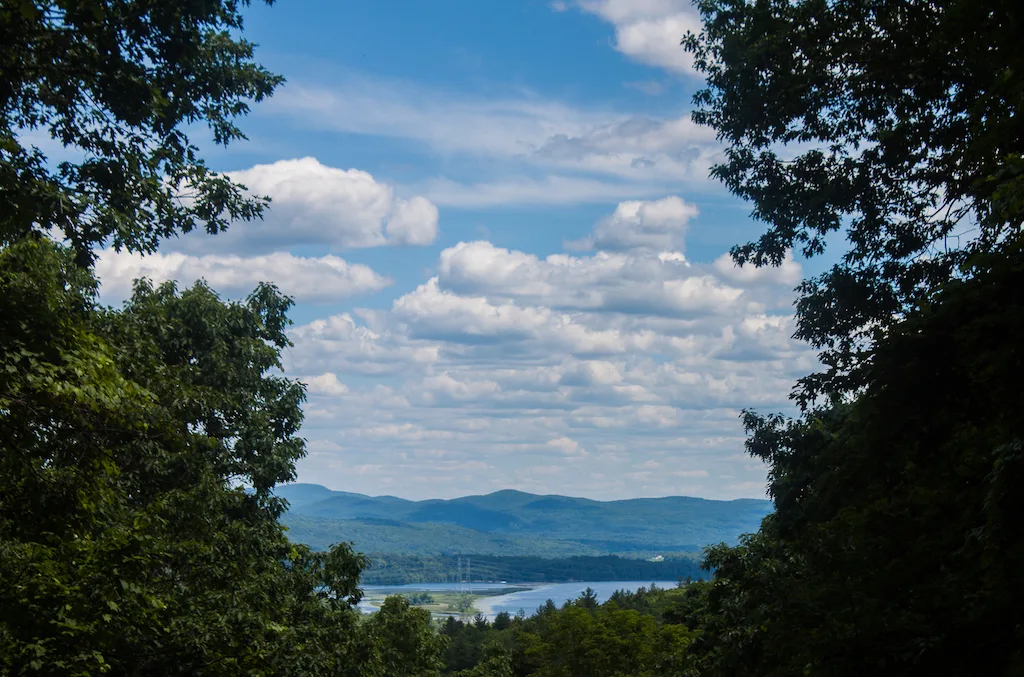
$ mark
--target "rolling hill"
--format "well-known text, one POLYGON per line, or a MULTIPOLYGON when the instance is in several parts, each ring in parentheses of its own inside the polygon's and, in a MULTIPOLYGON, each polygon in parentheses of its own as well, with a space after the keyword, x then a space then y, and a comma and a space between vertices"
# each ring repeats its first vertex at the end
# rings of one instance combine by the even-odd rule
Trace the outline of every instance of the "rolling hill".
POLYGON ((292 539, 309 545, 315 549, 324 549, 339 542, 348 541, 355 543, 357 550, 365 553, 437 556, 465 553, 484 555, 540 556, 557 558, 585 555, 600 555, 606 553, 601 549, 576 542, 542 538, 493 534, 449 524, 437 523, 414 523, 375 518, 359 520, 336 520, 291 513, 284 520, 292 539))
POLYGON ((719 501, 688 497, 673 497, 602 501, 553 495, 542 496, 507 489, 486 495, 416 501, 389 496, 375 496, 335 491, 313 484, 294 483, 279 486, 275 492, 289 502, 289 511, 284 519, 293 540, 321 548, 340 541, 351 541, 362 552, 428 555, 463 553, 564 557, 574 555, 623 554, 637 556, 649 553, 693 551, 712 543, 736 541, 741 534, 756 531, 762 517, 772 510, 770 501, 751 499, 719 501))

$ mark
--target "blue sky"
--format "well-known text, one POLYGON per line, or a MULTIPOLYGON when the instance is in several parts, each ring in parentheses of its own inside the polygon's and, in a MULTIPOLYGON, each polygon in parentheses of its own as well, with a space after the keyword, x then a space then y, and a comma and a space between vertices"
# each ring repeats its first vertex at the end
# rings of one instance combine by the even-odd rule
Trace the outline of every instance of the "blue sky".
POLYGON ((138 275, 187 283, 202 277, 227 297, 240 297, 261 280, 272 280, 297 301, 286 371, 310 385, 304 430, 310 453, 299 465, 299 479, 343 490, 417 498, 455 496, 510 488, 604 499, 682 494, 714 498, 763 497, 766 469, 744 454, 739 409, 787 410, 790 384, 816 366, 814 353, 791 339, 793 287, 809 269, 796 260, 772 270, 737 269, 724 254, 731 245, 757 235, 749 210, 706 175, 722 152, 711 131, 689 122, 690 98, 700 84, 678 42, 698 22, 686 0, 608 0, 491 2, 382 0, 374 3, 286 2, 247 10, 246 36, 259 44, 259 60, 288 82, 241 123, 250 140, 225 149, 206 148, 209 164, 275 200, 263 224, 239 224, 221 236, 192 235, 169 242, 153 257, 104 252, 98 266, 105 300, 118 301, 138 275))

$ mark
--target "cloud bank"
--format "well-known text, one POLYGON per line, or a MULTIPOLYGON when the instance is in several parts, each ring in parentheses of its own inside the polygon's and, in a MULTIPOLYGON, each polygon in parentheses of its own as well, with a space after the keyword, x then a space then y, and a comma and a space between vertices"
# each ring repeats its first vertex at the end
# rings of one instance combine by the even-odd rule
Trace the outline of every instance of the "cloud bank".
POLYGON ((710 263, 689 262, 681 252, 686 224, 696 212, 677 195, 657 200, 623 203, 593 226, 588 253, 540 256, 479 240, 458 243, 441 251, 433 277, 396 298, 389 308, 342 313, 297 327, 286 363, 291 374, 336 375, 348 389, 332 396, 314 394, 306 430, 318 444, 301 469, 308 477, 381 463, 378 469, 364 470, 360 481, 382 493, 392 487, 399 467, 405 494, 429 494, 428 486, 445 486, 452 495, 509 487, 609 497, 687 493, 718 497, 761 496, 764 485, 763 467, 748 460, 738 465, 743 438, 738 419, 740 408, 787 409, 786 395, 795 376, 813 369, 815 353, 792 339, 792 289, 801 269, 792 259, 777 269, 741 270, 724 257, 710 263), (469 462, 485 465, 480 470, 466 471, 469 462))
POLYGON ((213 289, 230 297, 242 296, 252 291, 259 282, 269 281, 277 283, 284 293, 301 302, 331 303, 347 297, 378 291, 390 285, 392 281, 362 264, 351 264, 336 256, 302 257, 281 252, 260 256, 210 255, 196 256, 175 252, 144 255, 107 249, 100 252, 95 271, 101 282, 101 294, 106 301, 121 301, 129 296, 133 280, 146 277, 157 283, 173 280, 186 287, 198 280, 205 280, 213 289))

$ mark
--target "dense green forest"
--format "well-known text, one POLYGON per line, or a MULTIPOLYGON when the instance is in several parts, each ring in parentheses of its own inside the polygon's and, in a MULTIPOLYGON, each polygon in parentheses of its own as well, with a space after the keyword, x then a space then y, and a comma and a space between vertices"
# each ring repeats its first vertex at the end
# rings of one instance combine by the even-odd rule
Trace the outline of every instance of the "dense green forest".
POLYGON ((429 556, 463 553, 487 555, 536 555, 546 557, 564 557, 576 555, 598 555, 604 552, 601 548, 576 542, 533 537, 491 534, 450 524, 397 522, 384 519, 338 520, 288 513, 281 518, 291 540, 308 545, 318 551, 343 542, 351 542, 355 548, 362 552, 417 555, 429 556))
POLYGON ((799 380, 793 393, 797 417, 745 411, 749 453, 767 463, 774 510, 750 536, 706 551, 710 580, 676 589, 617 596, 604 606, 588 595, 559 610, 550 604, 534 618, 432 625, 428 614, 393 596, 368 619, 354 609, 366 560, 344 543, 322 553, 289 540, 280 520, 287 508, 274 486, 295 480, 294 462, 306 452, 300 432, 304 386, 280 375, 291 300, 264 284, 242 302, 225 302, 203 283, 185 289, 139 281, 127 303, 112 309, 98 304, 94 262, 102 245, 149 254, 166 238, 197 229, 218 233, 234 221, 258 219, 268 203, 207 168, 190 136, 203 123, 222 145, 244 138, 235 121, 283 81, 258 64, 242 30, 240 7, 234 1, 32 0, 0 4, 0 497, 0 673, 15 675, 230 675, 503 676, 966 675, 1024 675, 1024 299, 1024 51, 1020 46, 1024 4, 959 0, 698 0, 701 30, 680 38, 707 84, 695 97, 694 120, 713 129, 726 149, 712 175, 750 204, 765 233, 731 253, 744 266, 778 266, 793 249, 810 258, 833 252, 832 265, 798 287, 797 336, 820 350, 823 369, 799 380), (72 150, 54 162, 24 132, 37 132, 72 150))
POLYGON ((692 588, 659 589, 652 587, 631 592, 617 591, 606 603, 598 604, 591 590, 559 607, 550 600, 528 618, 500 613, 491 622, 480 616, 469 622, 450 617, 440 624, 440 633, 447 639, 443 673, 469 677, 502 677, 542 675, 635 676, 688 674, 690 664, 688 652, 696 634, 681 623, 690 599, 695 596, 692 588))
MULTIPOLYGON (((614 556, 554 558, 535 556, 490 556, 472 555, 473 580, 485 581, 532 582, 601 581, 662 581, 704 577, 708 573, 702 569, 700 556, 695 555, 670 557, 658 562, 614 556)), ((362 572, 360 580, 366 584, 396 584, 458 581, 458 562, 455 556, 428 557, 388 554, 372 554, 368 556, 369 564, 362 572)))

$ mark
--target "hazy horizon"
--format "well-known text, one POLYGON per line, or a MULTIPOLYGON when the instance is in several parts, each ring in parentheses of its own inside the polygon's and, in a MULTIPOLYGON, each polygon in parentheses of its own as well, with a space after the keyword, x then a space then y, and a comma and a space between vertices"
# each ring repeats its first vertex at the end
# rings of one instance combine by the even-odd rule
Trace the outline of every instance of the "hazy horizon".
POLYGON ((472 493, 447 496, 433 496, 411 497, 394 494, 371 494, 358 490, 334 488, 321 483, 301 480, 294 481, 277 486, 286 486, 303 485, 318 486, 334 492, 363 495, 373 498, 395 498, 415 502, 434 500, 449 500, 479 496, 486 496, 505 491, 517 492, 542 497, 557 497, 588 500, 599 502, 611 502, 648 499, 677 498, 688 498, 711 501, 743 501, 747 500, 760 501, 771 501, 769 497, 744 496, 728 499, 718 499, 699 496, 676 494, 641 496, 635 496, 627 498, 618 498, 604 499, 572 494, 541 493, 509 488, 498 489, 484 493, 472 493))

